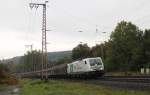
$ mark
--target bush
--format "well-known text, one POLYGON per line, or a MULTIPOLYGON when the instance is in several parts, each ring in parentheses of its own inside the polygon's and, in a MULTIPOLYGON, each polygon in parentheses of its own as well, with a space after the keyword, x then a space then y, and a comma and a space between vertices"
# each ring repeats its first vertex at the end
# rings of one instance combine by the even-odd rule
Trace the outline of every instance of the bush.
POLYGON ((18 84, 18 80, 14 77, 10 75, 5 65, 1 64, 0 65, 0 84, 3 84, 14 85, 18 84))

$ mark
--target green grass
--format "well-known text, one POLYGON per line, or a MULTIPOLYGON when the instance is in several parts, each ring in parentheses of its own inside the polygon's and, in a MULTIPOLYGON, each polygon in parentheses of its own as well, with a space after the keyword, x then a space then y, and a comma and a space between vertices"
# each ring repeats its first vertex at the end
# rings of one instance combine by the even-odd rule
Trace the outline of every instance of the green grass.
POLYGON ((6 90, 8 86, 4 84, 0 84, 0 91, 2 91, 6 90))
POLYGON ((33 80, 35 81, 28 80, 24 80, 26 81, 22 81, 22 84, 21 95, 149 95, 150 93, 142 91, 131 91, 111 89, 110 87, 99 86, 95 85, 82 83, 78 82, 72 82, 60 81, 56 81, 52 80, 47 83, 45 83, 39 80, 33 80))

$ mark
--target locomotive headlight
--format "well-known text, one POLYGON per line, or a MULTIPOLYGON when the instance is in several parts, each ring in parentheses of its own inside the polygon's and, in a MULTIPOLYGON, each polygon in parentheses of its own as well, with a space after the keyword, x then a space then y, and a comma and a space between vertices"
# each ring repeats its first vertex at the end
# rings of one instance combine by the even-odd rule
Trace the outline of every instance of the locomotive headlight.
POLYGON ((101 65, 94 65, 96 66, 91 66, 91 69, 94 70, 103 70, 103 66, 101 65))
POLYGON ((101 70, 104 70, 104 67, 102 65, 101 70))
POLYGON ((99 70, 103 70, 103 67, 101 66, 99 66, 99 70))
POLYGON ((103 70, 103 67, 100 67, 100 70, 103 70))

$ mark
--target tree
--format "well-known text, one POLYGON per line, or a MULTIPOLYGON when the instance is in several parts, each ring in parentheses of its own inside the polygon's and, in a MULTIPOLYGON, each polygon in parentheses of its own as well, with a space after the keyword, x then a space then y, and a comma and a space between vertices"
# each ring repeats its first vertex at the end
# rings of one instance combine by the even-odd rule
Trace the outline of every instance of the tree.
POLYGON ((90 49, 87 44, 79 44, 77 47, 73 48, 72 53, 72 59, 75 60, 89 57, 90 55, 90 49))
POLYGON ((6 66, 4 64, 0 64, 0 78, 2 78, 6 75, 4 74, 6 70, 6 66))
POLYGON ((69 63, 73 60, 69 59, 71 58, 65 57, 63 58, 62 58, 55 62, 57 64, 62 64, 69 63))
POLYGON ((8 66, 4 64, 0 64, 0 84, 3 83, 7 82, 4 80, 7 80, 10 76, 9 71, 7 67, 8 66))
POLYGON ((91 51, 92 57, 100 57, 104 60, 106 56, 106 49, 105 45, 106 41, 104 44, 98 44, 95 46, 91 48, 91 51))
MULTIPOLYGON (((117 64, 118 68, 118 69, 123 70, 127 70, 125 71, 133 69, 132 66, 135 64, 134 61, 135 60, 137 59, 134 59, 134 55, 141 52, 141 49, 140 49, 142 45, 141 42, 142 44, 142 31, 140 31, 138 27, 130 22, 121 21, 116 27, 114 31, 111 35, 110 39, 112 43, 111 46, 111 55, 110 55, 112 58, 111 62, 114 62, 112 63, 117 64)), ((141 55, 140 53, 139 55, 141 55)), ((138 56, 137 58, 139 58, 138 56)))
POLYGON ((18 67, 17 72, 27 72, 33 70, 40 70, 41 68, 42 63, 41 65, 42 59, 41 52, 36 50, 32 50, 34 51, 28 51, 25 55, 24 53, 24 57, 23 55, 22 57, 19 64, 18 63, 17 69, 18 67))
POLYGON ((145 30, 144 34, 143 35, 143 56, 144 54, 143 61, 144 59, 145 64, 149 65, 150 68, 150 30, 145 30))

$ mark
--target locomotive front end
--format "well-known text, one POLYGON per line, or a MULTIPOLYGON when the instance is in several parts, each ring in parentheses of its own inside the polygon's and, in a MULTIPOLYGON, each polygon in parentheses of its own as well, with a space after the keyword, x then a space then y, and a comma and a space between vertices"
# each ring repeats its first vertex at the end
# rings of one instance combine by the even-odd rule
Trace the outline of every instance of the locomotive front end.
POLYGON ((102 76, 104 73, 104 65, 101 58, 99 57, 95 58, 90 58, 88 59, 90 66, 91 71, 90 74, 94 76, 102 76))

